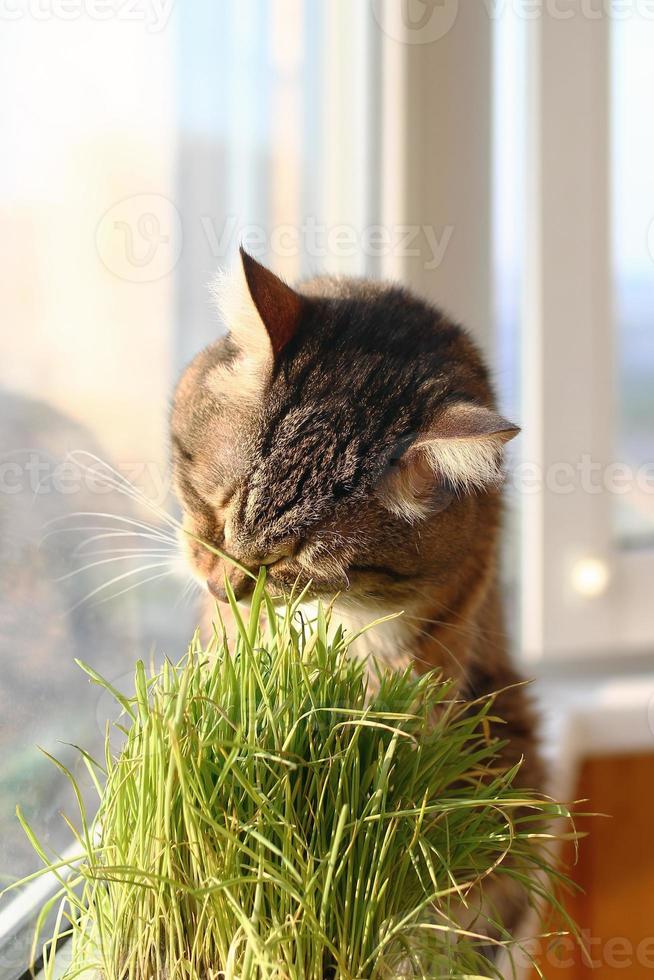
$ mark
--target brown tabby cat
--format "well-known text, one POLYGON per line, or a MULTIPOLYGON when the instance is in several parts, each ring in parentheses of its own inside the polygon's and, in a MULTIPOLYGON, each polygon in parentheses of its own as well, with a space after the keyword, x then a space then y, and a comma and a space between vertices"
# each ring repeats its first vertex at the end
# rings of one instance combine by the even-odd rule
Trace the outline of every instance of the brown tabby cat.
MULTIPOLYGON (((498 690, 497 712, 505 721, 506 763, 525 757, 521 775, 524 785, 539 787, 542 776, 535 745, 533 717, 523 688, 509 663, 504 643, 497 565, 503 445, 520 431, 497 413, 487 369, 470 337, 437 309, 397 287, 365 281, 319 278, 292 289, 242 250, 237 275, 219 285, 218 296, 230 333, 197 355, 178 384, 172 416, 172 439, 176 484, 188 529, 255 569, 266 564, 271 591, 311 582, 311 597, 339 595, 336 617, 355 629, 387 613, 405 610, 403 616, 357 639, 359 651, 395 666, 413 662, 419 671, 438 666, 457 681, 461 697, 473 698, 498 690)), ((224 564, 189 536, 187 546, 193 571, 216 598, 223 599, 226 573, 238 597, 246 597, 252 580, 224 564)), ((510 929, 522 905, 518 894, 505 897, 504 921, 510 929)))

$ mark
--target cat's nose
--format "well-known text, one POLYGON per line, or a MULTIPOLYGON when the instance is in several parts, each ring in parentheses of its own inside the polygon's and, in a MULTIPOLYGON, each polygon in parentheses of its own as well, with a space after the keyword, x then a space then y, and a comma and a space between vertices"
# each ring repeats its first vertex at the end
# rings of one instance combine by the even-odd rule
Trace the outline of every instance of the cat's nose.
MULTIPOLYGON (((234 569, 229 575, 229 581, 237 602, 246 599, 252 594, 255 584, 255 580, 238 569, 234 569)), ((228 598, 225 583, 224 569, 217 574, 210 576, 207 580, 207 587, 211 594, 220 602, 227 602, 228 598)))

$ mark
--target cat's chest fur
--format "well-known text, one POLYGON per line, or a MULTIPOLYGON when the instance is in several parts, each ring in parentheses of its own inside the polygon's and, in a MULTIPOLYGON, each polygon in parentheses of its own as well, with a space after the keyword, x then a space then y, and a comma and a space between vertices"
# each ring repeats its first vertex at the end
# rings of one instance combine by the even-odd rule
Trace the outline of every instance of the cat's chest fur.
MULTIPOLYGON (((333 606, 333 619, 335 623, 341 624, 349 637, 353 638, 350 649, 351 655, 366 661, 371 667, 375 662, 382 668, 402 670, 411 665, 413 658, 411 647, 411 631, 402 615, 379 607, 353 602, 337 602, 333 606)), ((307 602, 302 605, 300 611, 309 623, 316 619, 317 611, 317 602, 307 602)))

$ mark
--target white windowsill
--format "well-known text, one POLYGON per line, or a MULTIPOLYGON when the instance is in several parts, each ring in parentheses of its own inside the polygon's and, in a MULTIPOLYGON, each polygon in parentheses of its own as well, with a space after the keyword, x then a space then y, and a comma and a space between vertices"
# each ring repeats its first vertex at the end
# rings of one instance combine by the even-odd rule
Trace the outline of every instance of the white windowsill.
POLYGON ((654 669, 627 676, 614 674, 567 677, 541 677, 534 685, 534 694, 542 719, 543 752, 552 769, 552 793, 563 799, 570 799, 574 792, 577 772, 582 760, 588 756, 654 752, 654 669))

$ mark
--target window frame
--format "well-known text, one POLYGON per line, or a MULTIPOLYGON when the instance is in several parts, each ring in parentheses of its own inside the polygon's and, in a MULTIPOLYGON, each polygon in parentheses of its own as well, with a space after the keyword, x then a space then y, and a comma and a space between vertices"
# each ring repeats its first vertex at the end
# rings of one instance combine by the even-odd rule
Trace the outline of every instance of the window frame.
POLYGON ((493 43, 497 44, 498 17, 515 17, 524 43, 524 107, 517 110, 523 178, 515 188, 520 258, 519 282, 519 420, 523 431, 511 454, 507 498, 518 519, 518 542, 508 557, 508 579, 517 585, 519 612, 509 631, 516 636, 515 655, 530 670, 540 663, 555 669, 573 661, 600 664, 617 655, 623 664, 641 662, 653 653, 654 631, 649 585, 654 579, 654 548, 623 548, 614 530, 614 496, 594 483, 615 460, 618 404, 611 228, 611 11, 592 11, 580 0, 573 0, 562 13, 558 7, 494 13, 472 4, 460 8, 454 26, 434 43, 400 42, 400 18, 384 41, 385 60, 401 83, 384 96, 385 121, 400 99, 405 118, 394 124, 406 150, 400 160, 396 153, 382 183, 387 221, 449 221, 455 232, 441 267, 427 274, 417 258, 396 263, 389 272, 464 321, 500 372, 493 275, 494 239, 492 152, 493 43), (608 572, 608 584, 594 596, 580 594, 573 581, 577 566, 590 558, 608 572), (425 111, 430 111, 440 146, 447 147, 446 161, 436 155, 428 133, 416 123, 425 111), (565 466, 574 474, 562 493, 555 487, 565 466))
MULTIPOLYGON (((27 980, 41 974, 43 963, 43 952, 35 956, 34 968, 29 967, 29 954, 33 941, 36 916, 39 910, 60 889, 61 881, 54 871, 47 870, 32 878, 0 911, 0 951, 2 955, 10 942, 16 954, 20 953, 20 963, 16 963, 15 971, 7 975, 15 976, 20 980, 27 980)), ((71 869, 79 858, 79 847, 75 842, 61 854, 61 862, 69 863, 71 869)), ((57 939, 57 948, 67 942, 71 935, 66 931, 57 939)), ((47 922, 54 925, 57 913, 57 907, 51 910, 47 922)), ((47 923, 42 936, 47 937, 47 923)))
MULTIPOLYGON (((589 17, 577 6, 572 17, 561 19, 546 12, 526 25, 527 62, 526 201, 526 246, 523 309, 523 462, 552 482, 561 463, 575 468, 586 458, 603 470, 614 460, 618 397, 615 367, 616 330, 611 249, 611 15, 589 17)), ((612 654, 644 656, 652 654, 654 635, 650 582, 654 581, 654 549, 630 550, 621 547, 614 530, 612 493, 605 489, 590 493, 577 478, 566 492, 553 492, 542 485, 536 493, 521 492, 521 648, 528 662, 602 658, 612 654), (573 586, 574 564, 587 558, 599 560, 609 573, 607 587, 594 596, 581 595, 573 586)))

